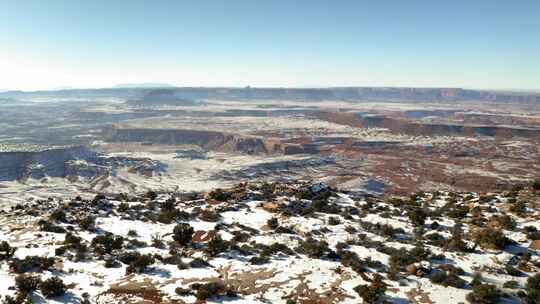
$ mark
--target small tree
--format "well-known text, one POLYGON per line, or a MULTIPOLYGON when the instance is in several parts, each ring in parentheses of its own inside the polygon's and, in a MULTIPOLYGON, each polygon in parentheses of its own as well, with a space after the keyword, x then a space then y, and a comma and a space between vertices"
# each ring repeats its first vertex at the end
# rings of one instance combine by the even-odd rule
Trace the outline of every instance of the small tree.
POLYGON ((534 301, 534 303, 540 303, 540 274, 537 274, 533 276, 528 278, 525 288, 526 289, 528 298, 534 301))
POLYGON ((189 224, 185 223, 179 223, 174 227, 173 232, 173 239, 181 245, 185 246, 190 243, 191 243, 194 230, 189 224))
POLYGON ((500 294, 495 285, 487 284, 477 284, 473 286, 473 291, 467 295, 466 300, 473 304, 496 304, 499 298, 500 294))
POLYGON ((386 290, 386 285, 382 280, 382 276, 375 274, 374 278, 370 285, 358 285, 353 289, 358 293, 365 303, 373 304, 378 303, 382 303, 383 301, 386 290))
POLYGON ((52 277, 42 282, 39 286, 39 288, 41 292, 45 297, 49 298, 54 297, 58 297, 64 295, 67 289, 66 285, 64 283, 60 278, 56 277, 52 277))
POLYGON ((425 221, 427 217, 427 215, 425 211, 419 208, 416 208, 414 209, 408 213, 409 218, 411 221, 415 226, 421 226, 425 224, 425 221))

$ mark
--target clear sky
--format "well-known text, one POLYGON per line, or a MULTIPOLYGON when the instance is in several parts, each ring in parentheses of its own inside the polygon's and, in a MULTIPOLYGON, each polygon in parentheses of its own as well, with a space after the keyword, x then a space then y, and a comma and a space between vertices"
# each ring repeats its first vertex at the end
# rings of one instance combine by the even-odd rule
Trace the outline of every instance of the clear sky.
POLYGON ((183 86, 389 86, 455 87, 540 90, 540 0, 534 0, 432 0, 428 1, 382 0, 365 1, 359 0, 195 0, 191 1, 83 0, 0 0, 0 89, 46 89, 65 86, 80 87, 104 87, 122 83, 160 82, 183 86))

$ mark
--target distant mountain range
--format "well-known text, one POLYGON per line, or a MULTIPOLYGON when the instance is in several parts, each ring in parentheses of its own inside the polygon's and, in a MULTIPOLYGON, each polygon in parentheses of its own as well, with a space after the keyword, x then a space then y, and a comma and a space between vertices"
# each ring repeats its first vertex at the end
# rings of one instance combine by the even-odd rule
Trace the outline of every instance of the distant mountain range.
POLYGON ((115 88, 167 88, 174 87, 173 85, 162 83, 138 83, 140 84, 134 83, 127 83, 123 84, 118 84, 112 87, 115 88))
MULTIPOLYGON (((174 87, 163 84, 152 84, 159 86, 160 94, 173 95, 180 100, 200 100, 209 99, 232 100, 297 100, 306 101, 329 100, 364 101, 408 101, 431 102, 478 101, 510 103, 540 103, 540 93, 530 92, 517 92, 486 90, 477 90, 457 88, 418 88, 396 87, 342 87, 320 88, 256 88, 248 87, 242 88, 220 87, 174 87)), ((95 89, 79 89, 73 90, 29 92, 13 91, 0 93, 0 97, 18 97, 28 95, 34 95, 38 96, 45 95, 50 97, 59 96, 103 96, 126 97, 130 99, 136 99, 146 95, 152 95, 153 91, 158 89, 157 87, 139 87, 144 84, 133 84, 122 87, 95 89)))

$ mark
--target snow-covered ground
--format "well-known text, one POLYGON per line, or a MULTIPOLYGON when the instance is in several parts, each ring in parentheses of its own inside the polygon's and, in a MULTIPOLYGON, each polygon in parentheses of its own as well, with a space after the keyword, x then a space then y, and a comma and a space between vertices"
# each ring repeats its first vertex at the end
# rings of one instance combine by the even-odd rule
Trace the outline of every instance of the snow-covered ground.
POLYGON ((81 193, 72 193, 71 199, 27 202, 14 207, 0 215, 0 239, 16 249, 13 256, 0 261, 0 296, 16 295, 14 265, 29 256, 51 257, 55 259, 54 265, 44 270, 28 269, 27 274, 40 275, 42 280, 51 277, 60 277, 68 288, 65 295, 49 299, 43 297, 39 289, 28 295, 36 303, 79 303, 85 296, 93 303, 195 303, 204 297, 208 303, 360 303, 362 295, 355 286, 370 285, 378 273, 386 287, 382 298, 394 303, 465 303, 474 274, 481 273, 484 284, 492 284, 500 291, 499 300, 508 303, 518 303, 517 291, 522 290, 528 278, 538 272, 540 263, 538 252, 528 248, 532 241, 525 231, 526 226, 538 227, 540 196, 529 189, 492 195, 469 193, 427 193, 411 196, 410 200, 381 200, 337 192, 324 185, 295 182, 284 184, 242 184, 226 190, 201 193, 190 198, 179 198, 177 193, 154 195, 96 198, 90 201, 73 198, 81 193), (477 229, 499 230, 508 240, 503 247, 487 249, 485 242, 476 238, 477 229), (127 273, 128 263, 120 262, 128 252, 152 255, 153 262, 133 273, 127 273), (432 279, 435 273, 454 268, 461 283, 460 287, 444 286, 432 279), (108 251, 97 245, 96 237, 104 236, 107 231, 122 239, 121 246, 108 251), (176 240, 175 228, 180 222, 193 228, 187 244, 176 240), (508 209, 514 204, 513 199, 528 200, 525 209, 519 213, 508 209), (450 243, 458 235, 462 235, 466 249, 457 251, 450 243), (80 244, 72 248, 66 240, 67 231, 80 238, 80 244), (83 225, 81 219, 90 216, 95 218, 95 230, 83 225), (207 298, 201 288, 215 282, 216 287, 207 298), (498 217, 508 215, 515 225, 503 224, 498 217), (391 265, 406 257, 411 260, 405 265, 391 265), (65 231, 51 232, 44 222, 65 231), (424 212, 421 221, 411 215, 420 210, 424 212), (433 234, 439 234, 444 240, 436 244, 433 234), (203 266, 189 263, 202 260, 209 264, 203 266), (457 222, 461 224, 461 234, 455 232, 457 222), (508 281, 515 281, 516 288, 510 289, 508 281), (459 210, 467 210, 459 216, 453 215, 459 210), (509 266, 520 274, 509 272, 509 266))

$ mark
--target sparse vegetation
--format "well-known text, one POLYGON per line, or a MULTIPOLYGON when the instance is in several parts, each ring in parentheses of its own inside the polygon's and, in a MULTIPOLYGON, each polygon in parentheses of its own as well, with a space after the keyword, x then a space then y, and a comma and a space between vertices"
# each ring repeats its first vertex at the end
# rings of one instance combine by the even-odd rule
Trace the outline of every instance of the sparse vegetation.
POLYGON ((63 281, 59 278, 57 277, 53 277, 44 281, 39 284, 39 288, 41 292, 45 297, 50 298, 57 297, 61 296, 65 294, 67 290, 67 288, 63 281))
POLYGON ((173 230, 173 239, 181 245, 185 246, 191 243, 194 231, 193 227, 186 223, 180 223, 175 226, 173 230))

